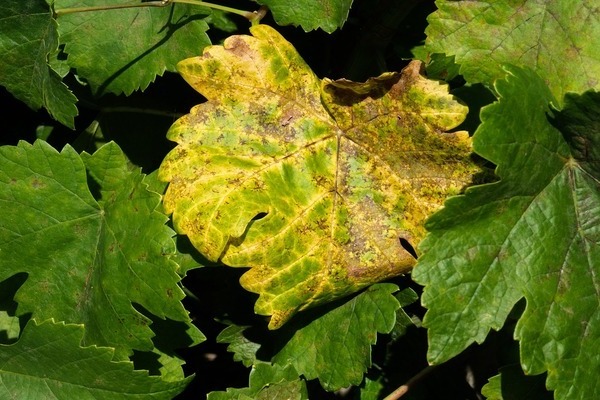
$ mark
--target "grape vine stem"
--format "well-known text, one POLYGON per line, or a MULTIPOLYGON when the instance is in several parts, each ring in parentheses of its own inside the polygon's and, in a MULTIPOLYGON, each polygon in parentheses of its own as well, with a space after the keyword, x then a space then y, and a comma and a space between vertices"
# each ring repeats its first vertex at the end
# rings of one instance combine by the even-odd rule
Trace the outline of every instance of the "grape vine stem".
POLYGON ((145 7, 164 7, 173 4, 178 3, 195 5, 223 11, 241 16, 249 20, 254 25, 258 24, 262 18, 266 15, 267 8, 263 6, 259 10, 254 12, 236 9, 218 4, 211 3, 200 0, 155 0, 136 3, 129 3, 108 5, 96 6, 78 7, 58 9, 54 10, 54 16, 59 17, 63 15, 75 13, 99 11, 145 7))
POLYGON ((411 378, 404 384, 396 389, 382 400, 396 400, 400 398, 406 394, 410 389, 412 387, 422 379, 433 371, 437 366, 435 365, 430 365, 422 370, 411 378))

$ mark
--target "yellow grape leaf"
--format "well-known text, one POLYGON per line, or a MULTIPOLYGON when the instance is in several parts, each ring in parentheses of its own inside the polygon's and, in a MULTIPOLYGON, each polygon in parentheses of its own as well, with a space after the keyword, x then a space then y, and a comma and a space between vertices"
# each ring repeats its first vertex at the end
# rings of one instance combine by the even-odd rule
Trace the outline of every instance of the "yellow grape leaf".
POLYGON ((159 170, 161 180, 170 182, 163 203, 172 216, 176 230, 188 236, 196 248, 210 260, 222 262, 230 266, 251 268, 240 278, 243 287, 260 295, 254 310, 259 314, 272 316, 268 327, 277 329, 297 311, 353 293, 373 283, 407 272, 417 261, 401 243, 417 244, 424 235, 424 218, 440 208, 446 196, 458 193, 469 181, 476 168, 470 161, 471 144, 467 133, 443 133, 463 121, 467 110, 449 95, 446 86, 422 77, 419 62, 413 62, 401 73, 388 73, 363 83, 318 79, 291 45, 270 26, 260 25, 251 28, 252 36, 241 35, 228 38, 222 46, 207 47, 202 56, 181 61, 177 67, 187 82, 209 100, 175 122, 167 136, 178 144, 165 159, 159 170))

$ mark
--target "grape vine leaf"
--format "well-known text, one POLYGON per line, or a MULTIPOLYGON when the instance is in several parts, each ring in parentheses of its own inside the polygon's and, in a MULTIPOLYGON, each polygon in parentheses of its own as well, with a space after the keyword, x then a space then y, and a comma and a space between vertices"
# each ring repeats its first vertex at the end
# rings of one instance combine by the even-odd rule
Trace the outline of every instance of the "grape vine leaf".
POLYGON ((268 327, 275 329, 283 325, 296 311, 353 293, 370 284, 408 271, 415 263, 414 254, 401 243, 417 243, 424 234, 423 220, 440 206, 448 195, 458 193, 469 181, 476 168, 469 160, 471 141, 465 132, 443 133, 462 121, 467 110, 449 95, 446 86, 422 77, 419 62, 412 63, 401 73, 388 73, 363 83, 317 79, 292 46, 271 27, 260 25, 251 28, 252 36, 230 36, 222 46, 209 46, 202 56, 182 61, 178 66, 185 79, 210 101, 198 106, 172 126, 167 137, 178 144, 162 162, 158 177, 170 183, 164 198, 165 211, 173 214, 175 230, 188 236, 195 247, 210 261, 220 261, 231 266, 252 267, 240 280, 244 289, 261 294, 254 309, 259 314, 272 316, 268 327))
POLYGON ((225 392, 212 392, 208 394, 207 400, 303 400, 308 399, 308 395, 305 382, 299 379, 299 376, 292 366, 282 366, 277 364, 271 365, 267 363, 257 363, 251 370, 248 388, 230 388, 225 392))
POLYGON ((261 345, 248 339, 243 333, 249 326, 230 325, 222 331, 219 334, 216 339, 217 343, 228 343, 227 350, 232 353, 234 361, 242 362, 244 366, 249 367, 257 362, 256 354, 261 345))
POLYGON ((18 146, 0 147, 0 203, 3 209, 12 211, 0 213, 0 282, 23 271, 29 275, 14 297, 18 304, 17 315, 31 314, 39 320, 54 318, 65 322, 86 324, 83 345, 102 345, 116 348, 116 356, 124 360, 134 349, 142 351, 153 350, 152 331, 148 326, 150 321, 133 307, 134 302, 159 318, 183 322, 195 330, 181 302, 184 294, 177 284, 181 278, 175 273, 176 265, 166 257, 174 252, 173 231, 166 226, 166 216, 156 210, 160 203, 160 195, 146 190, 143 173, 129 164, 116 144, 110 142, 92 155, 84 153, 81 157, 68 145, 59 153, 45 142, 38 140, 32 145, 21 141, 18 146))
POLYGON ((133 369, 133 364, 127 361, 113 362, 113 348, 90 346, 81 347, 84 326, 80 325, 57 323, 51 320, 39 323, 32 319, 26 326, 19 340, 11 345, 0 345, 0 398, 7 399, 119 399, 170 399, 182 391, 190 381, 191 377, 174 382, 167 382, 155 376, 149 376, 147 371, 137 371, 133 369))
POLYGON ((298 373, 309 379, 319 379, 323 388, 332 391, 362 382, 363 374, 371 364, 371 345, 376 342, 377 333, 394 333, 395 338, 403 334, 400 318, 408 318, 401 307, 410 304, 416 300, 416 295, 410 288, 396 294, 398 287, 392 284, 375 284, 356 296, 339 304, 329 304, 326 309, 315 310, 292 322, 280 330, 262 335, 267 339, 261 340, 253 339, 245 334, 247 326, 230 325, 219 334, 216 342, 229 344, 227 350, 234 353, 234 360, 240 361, 247 366, 269 360, 279 365, 291 364, 298 373), (262 358, 258 358, 259 348, 262 358))
POLYGON ((469 82, 479 82, 491 85, 495 80, 504 76, 502 65, 507 64, 533 68, 549 85, 556 99, 562 103, 563 95, 568 92, 582 92, 593 88, 600 89, 600 41, 589 39, 600 36, 600 11, 595 0, 584 0, 572 3, 559 0, 542 1, 528 0, 511 1, 507 0, 461 1, 437 0, 436 4, 439 9, 428 18, 426 48, 431 52, 456 56, 457 63, 461 65, 460 71, 469 82))
MULTIPOLYGON (((206 8, 183 4, 172 4, 165 7, 148 7, 62 14, 58 18, 58 29, 67 54, 69 65, 77 70, 77 74, 88 82, 95 93, 109 92, 128 95, 139 89, 144 90, 158 75, 162 75, 165 71, 175 71, 175 66, 178 61, 196 54, 211 42, 206 33, 209 25, 201 18, 211 14, 206 8)), ((54 0, 55 10, 94 5, 98 3, 84 0, 54 0)), ((122 4, 123 0, 107 0, 102 3, 108 5, 122 4)))
POLYGON ((548 105, 555 101, 544 80, 534 72, 513 67, 508 69, 508 78, 495 83, 500 100, 481 111, 482 124, 474 136, 474 151, 497 165, 498 182, 468 189, 464 195, 448 200, 443 210, 431 217, 427 227, 431 232, 421 244, 423 255, 411 276, 425 287, 421 302, 428 308, 423 322, 428 329, 430 362, 439 363, 457 354, 474 341, 482 343, 490 329, 500 330, 513 306, 524 296, 527 306, 515 329, 515 338, 520 341, 520 360, 525 373, 533 375, 548 371, 547 387, 555 391, 555 398, 596 398, 600 396, 597 378, 600 362, 597 356, 600 334, 599 310, 600 277, 600 163, 600 94, 594 91, 580 96, 567 94, 564 110, 554 113, 548 105))
POLYGON ((341 306, 337 307, 294 332, 293 336, 275 356, 272 361, 282 365, 289 363, 308 380, 318 378, 323 388, 332 391, 353 385, 362 383, 364 373, 371 364, 371 345, 376 343, 378 333, 388 333, 394 328, 396 321, 396 312, 401 305, 393 295, 398 289, 397 285, 386 283, 373 285, 341 306))
POLYGON ((494 376, 490 378, 487 384, 482 387, 481 392, 488 400, 536 399, 543 400, 553 400, 552 392, 545 390, 545 380, 543 375, 526 376, 518 365, 511 365, 500 369, 500 374, 494 376))
POLYGON ((8 0, 0 2, 0 53, 2 57, 0 64, 0 84, 17 98, 27 104, 30 108, 37 110, 44 107, 53 118, 72 129, 74 125, 74 118, 77 114, 76 98, 62 81, 60 76, 49 66, 49 61, 58 49, 58 36, 56 22, 53 18, 48 4, 43 0, 8 0))
POLYGON ((257 0, 259 4, 268 6, 277 24, 282 25, 288 25, 301 26, 306 32, 320 28, 329 33, 341 28, 347 19, 353 0, 297 0, 291 7, 289 1, 283 0, 257 0))

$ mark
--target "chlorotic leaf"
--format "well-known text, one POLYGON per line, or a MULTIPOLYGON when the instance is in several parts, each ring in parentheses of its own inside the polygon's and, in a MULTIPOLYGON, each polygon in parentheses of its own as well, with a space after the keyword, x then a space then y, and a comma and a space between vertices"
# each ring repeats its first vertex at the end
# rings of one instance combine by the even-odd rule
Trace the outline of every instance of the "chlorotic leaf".
POLYGON ((376 343, 377 333, 389 333, 394 327, 396 319, 396 311, 401 306, 392 294, 399 289, 395 284, 374 284, 364 292, 296 331, 293 336, 273 359, 277 363, 284 365, 289 362, 301 374, 309 380, 318 378, 323 388, 332 391, 361 383, 364 373, 371 364, 371 345, 376 343))
POLYGON ((304 381, 300 380, 299 376, 292 366, 270 365, 266 363, 259 363, 254 365, 250 374, 250 383, 248 388, 234 389, 229 389, 225 392, 213 392, 208 395, 208 400, 303 400, 308 399, 307 389, 304 381))
POLYGON ((284 0, 257 0, 258 3, 268 6, 276 22, 280 25, 289 25, 300 26, 307 32, 315 29, 320 28, 329 33, 341 28, 347 19, 353 0, 296 0, 292 7, 288 1, 284 0))
POLYGON ((420 76, 420 62, 411 63, 402 74, 388 73, 362 84, 346 81, 319 80, 287 41, 267 25, 251 27, 252 36, 232 36, 221 46, 208 47, 203 56, 182 61, 178 66, 184 78, 210 101, 198 106, 172 126, 167 136, 179 145, 167 155, 160 168, 158 177, 170 183, 164 198, 165 210, 173 215, 175 230, 188 236, 195 247, 211 261, 221 261, 229 266, 252 267, 241 279, 242 287, 260 294, 255 310, 258 314, 271 315, 270 328, 278 328, 297 311, 353 293, 373 283, 408 271, 416 261, 411 247, 402 244, 417 243, 424 234, 423 220, 440 206, 448 195, 458 193, 469 181, 475 168, 469 160, 470 140, 466 133, 443 133, 463 120, 467 109, 455 101, 444 86, 420 76))
POLYGON ((550 105, 555 100, 542 78, 532 71, 510 68, 507 80, 497 81, 496 88, 501 100, 482 109, 482 124, 474 136, 475 151, 497 165, 498 182, 469 189, 465 195, 448 200, 443 210, 431 217, 427 228, 432 232, 422 243, 423 254, 412 275, 415 280, 425 286, 422 302, 428 309, 423 322, 429 329, 429 360, 433 363, 442 362, 457 354, 473 342, 482 342, 490 329, 499 330, 516 302, 525 297, 527 306, 515 329, 515 337, 520 340, 521 364, 526 374, 533 375, 548 371, 547 387, 555 391, 555 399, 584 399, 600 397, 597 379, 600 361, 597 356, 600 334, 598 295, 600 268, 600 168, 598 151, 600 142, 600 94, 592 91, 581 96, 567 95, 564 110, 554 113, 553 122, 549 121, 550 105))
POLYGON ((501 67, 506 64, 532 68, 548 83, 556 99, 562 103, 563 95, 568 92, 582 92, 593 88, 600 89, 600 40, 589 40, 600 36, 599 11, 596 0, 584 0, 576 2, 567 2, 560 0, 539 1, 535 0, 513 0, 459 1, 437 0, 438 10, 428 18, 426 48, 431 52, 456 56, 456 62, 461 65, 461 72, 468 81, 485 83, 489 85, 506 74, 501 67))
POLYGON ((58 48, 58 36, 56 22, 52 17, 50 8, 44 0, 5 0, 0 3, 0 53, 2 57, 0 64, 0 85, 4 86, 18 99, 24 102, 32 109, 37 110, 43 107, 59 122, 73 129, 74 123, 74 118, 77 114, 76 98, 62 81, 60 76, 49 66, 49 60, 58 48))
MULTIPOLYGON (((158 75, 162 75, 165 71, 174 71, 176 63, 180 60, 194 55, 211 42, 206 33, 208 26, 200 16, 211 14, 206 8, 180 4, 172 4, 165 7, 147 7, 62 14, 58 18, 58 29, 68 57, 69 66, 76 68, 79 76, 85 79, 96 93, 112 92, 129 94, 138 89, 144 90, 158 75)), ((55 0, 53 7, 57 10, 78 7, 98 5, 98 1, 82 0, 55 0)), ((106 6, 123 4, 123 0, 106 0, 101 3, 106 6)))
POLYGON ((174 382, 166 382, 155 376, 149 376, 147 371, 135 371, 130 361, 113 362, 113 349, 93 346, 82 347, 81 343, 84 330, 83 325, 67 325, 50 321, 39 323, 32 319, 26 326, 19 340, 11 345, 0 345, 0 398, 8 399, 171 399, 185 388, 190 379, 184 379, 174 382))
POLYGON ((109 143, 92 155, 84 154, 83 159, 68 145, 60 154, 43 141, 37 141, 32 145, 22 142, 17 146, 0 147, 0 205, 11 212, 0 213, 0 282, 18 273, 26 272, 29 276, 14 298, 18 303, 17 315, 31 313, 38 321, 53 318, 86 325, 83 345, 98 345, 115 347, 117 357, 124 358, 134 350, 148 351, 153 348, 150 320, 137 311, 131 303, 136 303, 155 316, 192 324, 180 300, 185 296, 177 284, 180 278, 176 273, 176 265, 166 257, 174 251, 173 232, 165 224, 167 217, 156 210, 160 203, 160 195, 146 190, 143 173, 128 164, 117 144, 109 143))

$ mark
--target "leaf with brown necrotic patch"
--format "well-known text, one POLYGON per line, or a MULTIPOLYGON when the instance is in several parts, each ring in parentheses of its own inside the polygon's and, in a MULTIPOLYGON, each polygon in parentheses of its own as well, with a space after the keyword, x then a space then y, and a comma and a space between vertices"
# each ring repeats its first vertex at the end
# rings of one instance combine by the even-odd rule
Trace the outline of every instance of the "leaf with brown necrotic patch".
POLYGON ((469 182, 475 167, 469 160, 471 146, 467 133, 443 133, 461 123, 467 110, 449 95, 445 86, 420 75, 421 64, 413 62, 401 73, 388 73, 363 83, 318 79, 289 42, 267 25, 251 27, 252 36, 232 36, 221 46, 210 46, 202 56, 182 61, 178 67, 184 78, 208 100, 174 123, 167 136, 179 144, 165 159, 160 169, 160 178, 170 183, 163 202, 168 212, 172 212, 176 230, 185 234, 207 258, 232 266, 251 267, 240 281, 246 289, 260 294, 255 309, 258 314, 271 315, 270 329, 279 327, 299 310, 347 295, 371 284, 409 271, 416 261, 400 240, 415 246, 424 235, 423 221, 441 206, 446 196, 458 193, 469 182))

